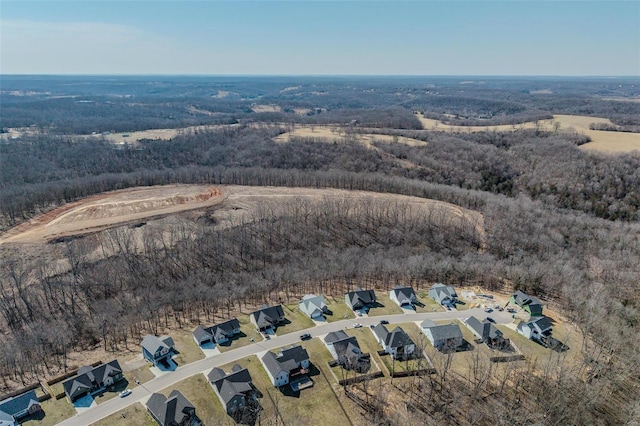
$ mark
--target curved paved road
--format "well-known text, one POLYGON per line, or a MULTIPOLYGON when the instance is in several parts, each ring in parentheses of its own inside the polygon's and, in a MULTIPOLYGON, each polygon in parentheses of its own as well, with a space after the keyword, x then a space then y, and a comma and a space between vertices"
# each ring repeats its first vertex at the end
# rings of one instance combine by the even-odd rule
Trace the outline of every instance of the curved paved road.
MULTIPOLYGON (((376 324, 383 318, 392 323, 420 321, 427 319, 440 320, 464 318, 474 316, 483 320, 487 315, 481 308, 469 309, 471 310, 424 313, 414 313, 367 317, 340 321, 318 325, 312 328, 271 338, 270 340, 258 342, 191 363, 180 367, 173 372, 165 374, 133 389, 131 395, 125 398, 114 398, 87 410, 58 424, 62 426, 84 426, 89 425, 117 412, 134 403, 191 376, 204 372, 218 366, 233 362, 265 350, 270 350, 300 342, 299 336, 304 333, 309 333, 313 338, 348 327, 352 327, 356 321, 364 326, 376 324)), ((512 321, 511 315, 505 312, 494 312, 490 315, 499 323, 508 323, 512 321)))

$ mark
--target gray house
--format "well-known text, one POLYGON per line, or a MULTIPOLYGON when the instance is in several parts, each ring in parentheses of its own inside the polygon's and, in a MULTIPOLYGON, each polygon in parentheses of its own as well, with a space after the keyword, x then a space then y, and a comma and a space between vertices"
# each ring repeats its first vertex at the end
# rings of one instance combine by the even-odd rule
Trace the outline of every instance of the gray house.
POLYGON ((235 318, 206 328, 199 326, 194 330, 193 335, 194 339, 199 346, 209 342, 216 344, 224 343, 234 336, 240 334, 240 322, 235 318))
POLYGON ((248 410, 255 412, 261 409, 257 401, 259 393, 253 384, 248 370, 238 365, 234 365, 231 372, 228 374, 221 369, 216 367, 211 371, 207 377, 215 392, 227 413, 233 417, 241 417, 241 411, 248 410))
POLYGON ((122 370, 117 360, 112 360, 111 362, 94 367, 88 366, 81 367, 78 371, 78 375, 63 382, 63 388, 68 399, 72 403, 84 396, 101 391, 114 384, 123 378, 122 370))
POLYGON ((373 330, 375 336, 380 345, 384 348, 385 352, 397 359, 404 359, 411 358, 415 351, 415 344, 406 332, 400 327, 396 327, 393 331, 389 332, 385 326, 381 324, 379 324, 373 328, 373 330))
POLYGON ((267 305, 263 305, 259 310, 255 311, 250 314, 250 320, 260 332, 274 331, 278 324, 280 324, 285 318, 284 312, 281 305, 270 307, 267 305))
POLYGON ((159 364, 168 364, 175 351, 175 345, 172 338, 168 336, 162 336, 158 337, 153 335, 146 335, 143 339, 141 345, 144 358, 150 362, 155 366, 159 364))
POLYGON ((517 331, 529 339, 543 343, 545 343, 552 334, 552 324, 548 317, 538 317, 528 322, 520 322, 517 327, 517 331))
POLYGON ((542 302, 537 298, 533 296, 530 296, 521 291, 518 290, 514 292, 509 301, 509 303, 513 303, 519 306, 530 314, 531 317, 535 317, 542 316, 543 308, 542 302))
POLYGON ((20 395, 8 398, 0 401, 0 426, 16 426, 20 423, 18 420, 41 411, 40 401, 36 395, 35 390, 31 390, 20 395))
POLYGON ((196 415, 194 406, 179 390, 173 390, 168 397, 157 393, 152 394, 146 404, 148 410, 152 417, 162 426, 193 426, 200 425, 200 422, 196 415))
POLYGON ((426 320, 421 323, 421 329, 434 348, 435 348, 441 351, 454 350, 461 346, 464 341, 461 329, 457 324, 451 324, 439 325, 430 320, 426 320))
POLYGON ((324 297, 320 295, 318 296, 311 294, 304 296, 302 300, 299 304, 299 310, 307 316, 312 319, 322 319, 327 311, 328 313, 328 308, 324 300, 324 297))
POLYGON ((332 332, 327 335, 324 340, 326 346, 336 362, 344 368, 348 370, 359 368, 364 356, 358 343, 356 337, 348 336, 344 331, 340 330, 341 331, 332 332))
POLYGON ((466 320, 467 327, 472 331, 474 335, 484 343, 491 348, 501 349, 509 347, 510 345, 509 339, 504 338, 503 333, 491 322, 485 319, 481 322, 476 318, 472 316, 466 320))
POLYGON ((410 287, 397 286, 392 290, 390 292, 390 299, 395 302, 400 306, 403 307, 403 306, 412 307, 418 300, 414 290, 410 287))
POLYGON ((345 296, 345 302, 352 310, 356 310, 367 309, 371 307, 376 303, 376 298, 374 290, 362 290, 361 288, 357 288, 352 292, 348 292, 345 296))
POLYGON ((302 346, 298 345, 287 349, 282 349, 277 355, 269 351, 265 353, 261 360, 264 367, 268 375, 274 386, 279 387, 290 383, 294 391, 298 389, 297 382, 307 382, 311 379, 308 378, 309 358, 307 351, 302 346))
POLYGON ((456 292, 453 286, 439 283, 433 285, 429 291, 429 296, 438 303, 444 306, 452 308, 455 307, 455 303, 459 300, 456 292))

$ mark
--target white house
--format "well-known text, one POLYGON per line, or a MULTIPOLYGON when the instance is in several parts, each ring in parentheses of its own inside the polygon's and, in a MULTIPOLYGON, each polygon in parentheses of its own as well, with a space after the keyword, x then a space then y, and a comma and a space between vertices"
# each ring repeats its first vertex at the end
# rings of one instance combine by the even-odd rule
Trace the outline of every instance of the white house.
POLYGON ((311 319, 315 319, 319 320, 324 318, 324 314, 328 312, 328 308, 326 304, 322 295, 317 295, 310 294, 304 296, 302 300, 299 304, 299 310, 311 319))
POLYGON ((393 290, 390 291, 390 299, 402 307, 412 307, 414 303, 418 301, 414 289, 410 287, 395 286, 393 290))
POLYGON ((528 322, 521 322, 517 327, 517 331, 529 339, 537 341, 542 341, 546 338, 550 337, 552 333, 552 326, 551 322, 548 317, 538 317, 528 322))

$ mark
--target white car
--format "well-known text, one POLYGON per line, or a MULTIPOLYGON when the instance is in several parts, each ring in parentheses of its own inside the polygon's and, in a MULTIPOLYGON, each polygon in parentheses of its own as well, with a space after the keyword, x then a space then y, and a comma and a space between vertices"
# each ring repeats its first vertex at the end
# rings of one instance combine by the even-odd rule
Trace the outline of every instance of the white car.
POLYGON ((359 328, 363 327, 363 325, 359 323, 356 323, 352 326, 355 328, 359 328))
POLYGON ((127 389, 123 391, 118 395, 122 398, 123 398, 131 394, 133 392, 129 389, 127 389))

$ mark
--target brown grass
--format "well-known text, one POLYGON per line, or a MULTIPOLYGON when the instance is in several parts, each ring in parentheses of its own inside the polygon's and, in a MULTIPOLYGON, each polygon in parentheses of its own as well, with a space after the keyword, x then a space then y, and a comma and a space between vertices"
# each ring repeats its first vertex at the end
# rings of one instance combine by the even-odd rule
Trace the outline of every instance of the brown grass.
POLYGON ((156 426, 157 423, 142 404, 137 402, 132 405, 127 406, 126 408, 115 413, 99 421, 91 424, 95 426, 156 426))

